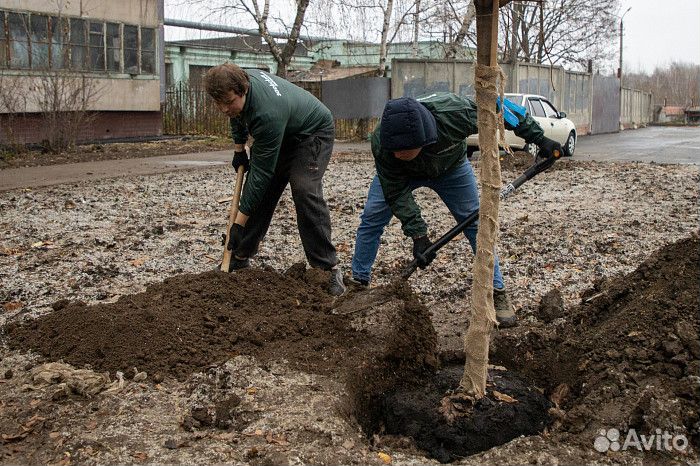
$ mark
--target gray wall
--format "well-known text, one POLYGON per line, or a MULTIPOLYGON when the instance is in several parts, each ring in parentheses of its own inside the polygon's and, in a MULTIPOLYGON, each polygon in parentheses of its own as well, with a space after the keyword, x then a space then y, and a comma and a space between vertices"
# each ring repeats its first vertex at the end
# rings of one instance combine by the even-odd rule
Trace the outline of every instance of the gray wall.
POLYGON ((336 119, 346 119, 369 118, 381 116, 384 106, 389 98, 390 86, 390 78, 368 77, 364 78, 353 78, 329 81, 323 81, 321 100, 329 108, 336 119))
POLYGON ((653 121, 653 101, 651 93, 635 89, 622 88, 622 116, 621 120, 624 128, 635 128, 641 126, 645 126, 653 121))
MULTIPOLYGON (((566 71, 561 68, 525 63, 520 63, 516 66, 508 64, 500 64, 506 78, 505 92, 540 94, 548 98, 558 109, 566 112, 568 117, 574 122, 580 133, 588 133, 590 126, 591 87, 591 74, 566 71)), ((402 96, 415 97, 422 94, 440 91, 452 92, 464 97, 474 96, 474 63, 469 61, 447 60, 426 60, 394 59, 392 63, 392 76, 391 95, 393 99, 402 96)))

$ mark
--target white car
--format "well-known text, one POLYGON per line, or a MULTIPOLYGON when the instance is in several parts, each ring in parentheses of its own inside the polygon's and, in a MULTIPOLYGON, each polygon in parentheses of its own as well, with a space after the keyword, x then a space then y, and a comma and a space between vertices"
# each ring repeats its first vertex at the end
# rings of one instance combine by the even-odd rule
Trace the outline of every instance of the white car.
MULTIPOLYGON (((546 137, 562 144, 563 156, 573 156, 575 150, 577 134, 574 123, 566 117, 566 113, 557 111, 555 107, 544 97, 538 95, 524 94, 505 94, 506 99, 518 105, 525 107, 527 111, 539 124, 542 128, 546 137)), ((505 130, 505 141, 515 150, 524 150, 534 155, 538 150, 535 144, 526 144, 524 140, 518 137, 511 131, 505 130)), ((478 149, 478 134, 467 137, 468 151, 469 158, 478 149)))

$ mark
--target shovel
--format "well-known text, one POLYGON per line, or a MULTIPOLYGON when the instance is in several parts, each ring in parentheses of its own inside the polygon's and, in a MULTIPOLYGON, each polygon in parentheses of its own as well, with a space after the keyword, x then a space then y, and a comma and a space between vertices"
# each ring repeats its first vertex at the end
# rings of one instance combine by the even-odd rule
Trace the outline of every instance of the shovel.
MULTIPOLYGON (((338 302, 331 311, 333 314, 348 315, 358 313, 387 303, 395 298, 387 287, 377 287, 348 297, 338 302)), ((503 187, 500 193, 500 200, 504 199, 511 195, 517 188, 533 177, 552 166, 556 159, 560 158, 560 152, 555 152, 553 157, 538 160, 514 181, 503 187)), ((440 238, 425 251, 429 253, 438 251, 458 235, 467 227, 478 219, 478 210, 465 219, 440 238)), ((418 267, 417 260, 413 260, 401 273, 401 279, 408 279, 418 267)))
MULTIPOLYGON (((552 157, 541 159, 531 166, 521 175, 515 180, 502 188, 499 196, 501 201, 508 197, 524 183, 553 165, 555 161, 561 157, 560 152, 555 151, 552 157)), ((470 215, 442 236, 423 252, 426 255, 437 252, 444 246, 461 233, 469 226, 478 220, 479 213, 476 211, 470 215)), ((418 267, 418 262, 415 258, 401 273, 402 279, 407 279, 415 272, 418 267)))
POLYGON ((224 253, 220 271, 228 273, 232 254, 232 251, 228 249, 229 236, 232 224, 233 224, 238 213, 244 174, 244 166, 239 166, 237 173, 234 192, 229 211, 229 217, 226 230, 224 244, 224 253))

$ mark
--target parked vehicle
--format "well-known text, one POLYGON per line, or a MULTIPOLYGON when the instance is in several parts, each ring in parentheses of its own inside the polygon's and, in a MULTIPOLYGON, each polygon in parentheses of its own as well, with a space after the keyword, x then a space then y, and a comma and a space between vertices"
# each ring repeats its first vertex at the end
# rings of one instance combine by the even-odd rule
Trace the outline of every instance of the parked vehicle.
MULTIPOLYGON (((577 137, 574 123, 566 117, 566 112, 560 112, 544 97, 538 95, 524 94, 505 94, 505 98, 514 103, 525 107, 527 111, 540 125, 543 129, 546 137, 558 142, 562 145, 564 156, 573 156, 575 150, 577 137)), ((523 150, 535 154, 538 150, 535 144, 526 144, 524 140, 518 137, 511 131, 506 130, 504 138, 513 150, 523 150)), ((474 134, 467 138, 469 158, 478 149, 478 134, 474 134)))

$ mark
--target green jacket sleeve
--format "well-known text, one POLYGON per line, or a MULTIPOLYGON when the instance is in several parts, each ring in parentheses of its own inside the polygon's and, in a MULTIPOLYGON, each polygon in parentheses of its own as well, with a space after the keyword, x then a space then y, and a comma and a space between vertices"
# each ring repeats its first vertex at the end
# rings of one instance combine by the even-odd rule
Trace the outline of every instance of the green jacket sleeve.
POLYGON ((522 116, 517 114, 519 121, 518 125, 514 127, 506 123, 506 129, 513 130, 515 134, 523 139, 528 143, 539 144, 544 137, 544 132, 538 122, 529 115, 522 116))
POLYGON ((231 133, 232 137, 235 144, 246 144, 248 137, 248 130, 246 124, 242 121, 241 116, 230 118, 231 133))
POLYGON ((250 132, 255 140, 251 149, 250 167, 242 194, 239 208, 240 212, 246 215, 251 215, 259 205, 264 194, 268 189, 276 167, 286 127, 281 123, 282 119, 265 114, 261 114, 250 125, 250 132))
POLYGON ((394 161, 381 150, 378 143, 378 133, 372 136, 372 149, 378 176, 384 194, 385 200, 390 207, 393 213, 401 222, 403 231, 406 236, 413 237, 427 235, 427 225, 421 215, 420 208, 416 202, 409 185, 408 178, 399 174, 400 170, 390 166, 394 161))

